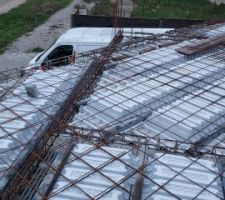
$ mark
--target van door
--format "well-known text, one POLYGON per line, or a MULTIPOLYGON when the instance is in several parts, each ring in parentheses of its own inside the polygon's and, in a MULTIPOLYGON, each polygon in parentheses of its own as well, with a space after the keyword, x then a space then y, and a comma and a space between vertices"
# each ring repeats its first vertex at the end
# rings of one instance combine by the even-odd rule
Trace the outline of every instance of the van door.
POLYGON ((72 56, 73 52, 73 46, 71 45, 63 45, 56 47, 47 57, 47 63, 46 61, 43 63, 46 63, 48 67, 49 65, 52 66, 60 66, 69 64, 69 60, 71 59, 68 59, 72 56))

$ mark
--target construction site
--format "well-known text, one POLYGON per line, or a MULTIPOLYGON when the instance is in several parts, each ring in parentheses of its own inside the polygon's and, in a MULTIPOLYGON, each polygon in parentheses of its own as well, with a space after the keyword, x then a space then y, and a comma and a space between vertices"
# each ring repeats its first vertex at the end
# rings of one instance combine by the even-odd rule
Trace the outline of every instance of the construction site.
POLYGON ((1 72, 0 77, 0 200, 144 200, 188 200, 192 199, 201 200, 225 200, 225 20, 213 21, 171 30, 164 33, 148 33, 131 31, 125 34, 121 20, 123 16, 122 4, 117 3, 113 19, 114 26, 112 30, 113 39, 106 47, 81 53, 72 58, 65 57, 65 64, 59 67, 47 66, 21 71, 14 69, 1 72))

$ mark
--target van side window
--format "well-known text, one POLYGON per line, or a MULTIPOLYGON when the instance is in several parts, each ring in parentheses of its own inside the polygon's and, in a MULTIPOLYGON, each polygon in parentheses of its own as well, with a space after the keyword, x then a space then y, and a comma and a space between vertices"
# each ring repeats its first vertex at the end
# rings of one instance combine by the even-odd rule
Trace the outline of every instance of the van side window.
POLYGON ((52 60, 68 56, 71 56, 73 52, 73 46, 71 45, 64 45, 60 46, 55 49, 49 54, 48 59, 48 60, 52 60))

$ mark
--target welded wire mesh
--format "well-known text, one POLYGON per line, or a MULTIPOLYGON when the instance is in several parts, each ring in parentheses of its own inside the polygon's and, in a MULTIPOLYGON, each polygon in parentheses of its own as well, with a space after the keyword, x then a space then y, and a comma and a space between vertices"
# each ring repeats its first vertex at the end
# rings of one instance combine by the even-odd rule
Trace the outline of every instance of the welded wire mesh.
POLYGON ((15 79, 9 79, 0 86, 2 93, 0 101, 0 171, 1 199, 182 199, 224 199, 224 119, 225 61, 223 44, 191 56, 183 55, 175 50, 179 47, 194 43, 203 38, 224 34, 223 24, 188 29, 189 33, 185 39, 184 29, 173 31, 164 35, 150 36, 146 38, 126 38, 118 44, 116 40, 103 50, 89 52, 74 64, 44 71, 38 70, 15 79), (26 88, 31 85, 38 92, 36 97, 30 97, 26 88))

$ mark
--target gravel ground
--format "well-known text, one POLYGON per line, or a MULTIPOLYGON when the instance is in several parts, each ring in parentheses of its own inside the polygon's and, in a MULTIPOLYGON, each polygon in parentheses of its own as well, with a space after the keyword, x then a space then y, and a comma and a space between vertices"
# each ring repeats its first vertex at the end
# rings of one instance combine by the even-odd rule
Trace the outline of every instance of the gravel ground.
POLYGON ((0 55, 0 72, 2 73, 6 73, 7 70, 17 69, 19 70, 24 67, 25 67, 28 62, 37 54, 35 53, 27 53, 20 52, 16 53, 6 53, 2 55, 0 55))
MULTIPOLYGON (((122 2, 123 4, 122 9, 123 17, 130 17, 133 11, 133 1, 131 0, 123 0, 122 2)), ((116 3, 116 0, 111 0, 112 3, 116 3)))
POLYGON ((123 0, 123 9, 124 17, 130 17, 133 11, 133 4, 132 0, 123 0))
POLYGON ((0 14, 1 14, 5 13, 14 8, 17 7, 17 6, 22 4, 26 2, 26 0, 0 0, 0 14))
MULTIPOLYGON (((46 22, 35 29, 31 32, 26 34, 18 39, 10 45, 4 54, 0 55, 0 71, 8 70, 15 68, 21 69, 19 68, 26 66, 33 56, 34 57, 37 53, 32 53, 32 49, 37 48, 47 49, 60 35, 70 28, 70 13, 74 10, 74 5, 82 3, 82 0, 74 0, 68 7, 59 11, 50 17, 46 22)), ((1 3, 6 0, 0 0, 1 3)), ((18 1, 20 0, 15 0, 18 1)))

